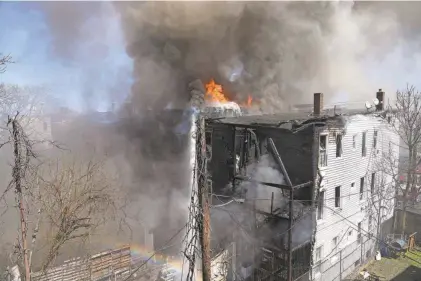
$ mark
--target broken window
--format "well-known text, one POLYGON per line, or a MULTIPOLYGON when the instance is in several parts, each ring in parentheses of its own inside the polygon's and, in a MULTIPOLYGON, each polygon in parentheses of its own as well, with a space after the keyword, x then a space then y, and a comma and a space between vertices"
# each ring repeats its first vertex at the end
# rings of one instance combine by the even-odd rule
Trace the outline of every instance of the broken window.
POLYGON ((377 141, 378 131, 376 130, 374 131, 373 140, 373 148, 376 149, 377 149, 377 141))
POLYGON ((356 143, 357 135, 353 135, 352 142, 352 146, 354 150, 356 147, 356 143))
POLYGON ((320 191, 319 193, 318 204, 318 208, 317 219, 323 219, 324 200, 324 191, 320 191))
POLYGON ((338 134, 337 136, 336 134, 336 157, 341 157, 342 155, 342 135, 338 134))
POLYGON ((377 174, 373 173, 371 175, 371 193, 374 194, 375 188, 375 177, 376 179, 375 175, 377 174))
POLYGON ((362 157, 365 157, 366 155, 366 134, 368 133, 364 132, 362 134, 362 157))
POLYGON ((365 178, 363 177, 361 177, 360 182, 360 200, 364 199, 363 198, 364 190, 365 186, 364 188, 365 182, 365 178))
POLYGON ((361 222, 359 222, 358 225, 358 235, 357 239, 358 243, 362 243, 362 239, 361 226, 361 222))
POLYGON ((320 135, 319 144, 319 165, 320 167, 324 167, 327 166, 327 149, 326 151, 327 143, 327 136, 325 135, 320 135))
POLYGON ((340 193, 340 186, 336 186, 338 187, 335 187, 335 206, 336 208, 340 207, 341 196, 340 193))

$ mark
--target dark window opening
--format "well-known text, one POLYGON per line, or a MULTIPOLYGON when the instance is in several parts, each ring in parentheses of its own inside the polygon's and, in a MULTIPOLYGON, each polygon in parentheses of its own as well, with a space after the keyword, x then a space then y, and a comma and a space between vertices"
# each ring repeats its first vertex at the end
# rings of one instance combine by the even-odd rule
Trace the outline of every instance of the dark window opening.
POLYGON ((365 157, 366 155, 366 132, 363 132, 362 135, 362 157, 365 157))
POLYGON ((340 193, 340 186, 336 186, 338 187, 335 187, 335 207, 338 207, 336 208, 340 207, 341 196, 340 193))
POLYGON ((364 177, 361 177, 360 182, 360 200, 364 199, 363 198, 364 191, 365 179, 364 177))
POLYGON ((362 243, 362 239, 361 226, 361 222, 359 222, 358 225, 358 243, 362 243))
POLYGON ((377 174, 373 173, 371 175, 371 193, 374 194, 375 188, 375 177, 376 179, 375 175, 377 174))
POLYGON ((377 141, 378 131, 376 130, 374 131, 373 140, 373 148, 376 149, 377 147, 377 141))
POLYGON ((43 122, 43 130, 46 131, 48 130, 48 126, 47 122, 43 122))
POLYGON ((318 208, 317 219, 323 219, 324 202, 324 191, 320 191, 319 193, 318 204, 318 208))
POLYGON ((342 135, 339 135, 339 133, 336 137, 336 157, 341 157, 342 155, 342 135))

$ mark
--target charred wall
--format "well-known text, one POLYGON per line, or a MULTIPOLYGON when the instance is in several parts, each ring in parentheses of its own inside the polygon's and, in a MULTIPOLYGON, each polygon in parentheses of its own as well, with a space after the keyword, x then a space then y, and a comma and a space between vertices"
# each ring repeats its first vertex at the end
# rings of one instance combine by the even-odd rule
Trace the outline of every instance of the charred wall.
MULTIPOLYGON (((214 192, 222 189, 232 182, 234 160, 233 162, 234 130, 236 133, 235 141, 237 161, 240 165, 246 162, 250 163, 257 160, 262 155, 268 154, 267 143, 268 138, 272 138, 287 170, 293 184, 297 184, 313 180, 313 133, 313 127, 309 127, 296 133, 289 130, 277 128, 267 128, 254 126, 253 128, 234 128, 234 125, 208 122, 208 141, 212 148, 212 157, 209 169, 212 179, 214 192), (254 141, 249 131, 252 131, 257 138, 258 147, 254 146, 254 141), (247 150, 246 157, 242 157, 243 150, 247 150), (243 142, 246 138, 248 143, 243 142)), ((297 196, 304 200, 312 200, 310 187, 297 191, 297 196)))
MULTIPOLYGON (((267 148, 267 139, 272 138, 279 153, 290 178, 293 184, 298 184, 310 181, 313 181, 313 144, 314 138, 313 127, 307 127, 307 128, 295 133, 287 129, 267 128, 260 128, 255 130, 259 140, 262 155, 268 153, 267 148)), ((296 191, 295 197, 304 200, 311 200, 312 194, 311 187, 306 187, 296 191)))

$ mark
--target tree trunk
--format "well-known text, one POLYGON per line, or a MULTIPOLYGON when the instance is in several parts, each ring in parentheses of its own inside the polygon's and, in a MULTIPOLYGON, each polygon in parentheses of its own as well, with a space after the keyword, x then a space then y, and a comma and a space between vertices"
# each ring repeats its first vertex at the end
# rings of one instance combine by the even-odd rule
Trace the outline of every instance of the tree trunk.
POLYGON ((21 179, 22 174, 21 169, 21 163, 19 131, 17 121, 16 119, 12 119, 12 129, 14 148, 15 165, 13 169, 13 177, 15 184, 15 189, 17 198, 20 217, 21 237, 23 260, 25 271, 25 281, 30 281, 30 268, 28 256, 27 237, 27 230, 25 216, 24 204, 22 188, 21 179))

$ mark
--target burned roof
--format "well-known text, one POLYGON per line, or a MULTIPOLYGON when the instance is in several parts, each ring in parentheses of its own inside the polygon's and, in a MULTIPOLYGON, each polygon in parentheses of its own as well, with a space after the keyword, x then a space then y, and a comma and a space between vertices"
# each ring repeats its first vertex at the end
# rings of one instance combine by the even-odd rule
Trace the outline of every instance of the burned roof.
POLYGON ((231 117, 212 119, 210 122, 230 125, 247 126, 263 126, 279 128, 286 124, 298 125, 302 125, 309 123, 319 122, 324 123, 330 121, 341 121, 343 116, 362 115, 371 115, 375 116, 384 115, 386 111, 378 111, 359 109, 343 109, 337 110, 333 109, 325 109, 322 115, 318 116, 314 116, 312 112, 296 111, 286 113, 255 115, 245 115, 238 117, 231 117))

